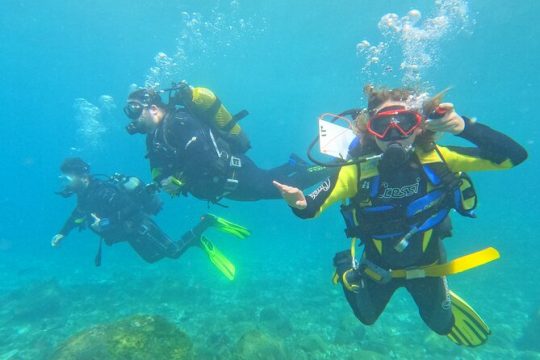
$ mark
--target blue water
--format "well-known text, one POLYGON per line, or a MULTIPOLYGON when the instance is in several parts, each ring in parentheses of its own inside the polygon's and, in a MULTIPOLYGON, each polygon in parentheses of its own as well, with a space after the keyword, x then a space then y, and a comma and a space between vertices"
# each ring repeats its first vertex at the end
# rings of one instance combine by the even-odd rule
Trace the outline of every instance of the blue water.
MULTIPOLYGON (((0 137, 3 171, 0 180, 0 300, 0 360, 49 358, 59 344, 80 330, 138 313, 162 315, 191 336, 197 358, 229 358, 238 340, 248 329, 259 328, 270 333, 291 359, 355 359, 368 350, 383 358, 491 358, 539 357, 520 338, 539 309, 537 230, 537 140, 540 136, 536 107, 540 82, 537 61, 540 51, 537 17, 540 7, 538 1, 496 2, 439 1, 449 9, 463 10, 449 17, 449 30, 440 38, 406 40, 384 34, 377 25, 382 16, 392 12, 403 18, 410 9, 418 9, 423 17, 415 26, 422 30, 422 22, 441 14, 434 4, 422 1, 281 1, 264 2, 232 1, 50 1, 4 0, 0 17, 0 51, 2 130, 0 137), (237 264, 237 280, 229 283, 212 268, 201 253, 191 250, 179 260, 146 265, 124 244, 105 249, 102 268, 92 266, 98 240, 88 232, 73 232, 58 250, 50 247, 50 241, 76 204, 56 196, 59 163, 67 156, 81 156, 91 163, 94 172, 109 173, 117 171, 150 180, 142 136, 129 136, 124 130, 126 119, 121 110, 131 85, 182 80, 213 89, 232 112, 248 109, 251 115, 241 122, 254 147, 248 154, 263 168, 281 165, 293 151, 302 155, 315 134, 317 115, 365 105, 361 89, 366 82, 400 87, 406 74, 399 66, 411 59, 401 50, 406 43, 418 52, 420 43, 434 58, 420 69, 416 81, 432 93, 451 86, 447 99, 455 104, 458 112, 472 117, 513 137, 528 149, 529 161, 511 171, 473 174, 480 200, 478 220, 455 218, 454 238, 445 241, 451 257, 493 245, 503 254, 500 261, 450 279, 450 286, 474 305, 494 331, 488 343, 477 349, 463 349, 430 333, 406 292, 397 292, 377 324, 360 330, 340 290, 330 284, 332 254, 347 247, 337 206, 309 223, 295 218, 281 201, 246 203, 227 201, 229 208, 211 207, 210 211, 249 227, 254 236, 241 242, 216 233, 211 238, 237 264), (356 48, 363 39, 374 45, 383 42, 389 46, 376 64, 365 66, 370 57, 356 48), (288 331, 276 331, 260 320, 260 313, 269 308, 288 321, 288 331), (336 341, 336 333, 345 324, 362 335, 345 341, 336 341), (99 101, 102 94, 112 98, 117 107, 108 107, 99 101), (228 334, 219 344, 213 334, 228 334)), ((171 236, 178 236, 195 223, 199 215, 209 211, 207 203, 191 198, 163 198, 166 208, 156 219, 171 236)), ((460 143, 447 135, 440 140, 444 144, 460 143)))

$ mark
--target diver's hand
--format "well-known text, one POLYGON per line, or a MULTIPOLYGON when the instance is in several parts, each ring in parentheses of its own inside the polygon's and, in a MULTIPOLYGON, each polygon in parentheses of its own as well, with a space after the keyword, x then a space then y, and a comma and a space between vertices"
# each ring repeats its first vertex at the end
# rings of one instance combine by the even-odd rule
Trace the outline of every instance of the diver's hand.
POLYGON ((457 114, 452 103, 441 103, 434 112, 437 114, 444 114, 437 118, 428 118, 425 124, 425 128, 432 131, 439 132, 447 132, 456 135, 460 134, 464 130, 465 126, 465 122, 463 118, 457 114))
POLYGON ((181 192, 183 185, 183 183, 177 178, 173 176, 170 176, 160 181, 160 185, 162 190, 173 196, 179 195, 181 192))
POLYGON ((302 210, 307 207, 307 202, 305 197, 302 191, 298 188, 282 184, 276 181, 273 181, 273 185, 281 192, 282 196, 289 206, 302 210))
POLYGON ((51 240, 51 246, 53 247, 57 247, 61 244, 60 243, 64 237, 64 235, 62 234, 55 234, 51 240))

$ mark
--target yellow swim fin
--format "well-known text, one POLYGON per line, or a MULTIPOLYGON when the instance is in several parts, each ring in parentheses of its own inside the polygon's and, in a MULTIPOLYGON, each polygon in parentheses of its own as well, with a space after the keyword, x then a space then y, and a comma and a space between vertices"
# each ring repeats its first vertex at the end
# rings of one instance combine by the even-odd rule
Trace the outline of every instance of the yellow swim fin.
POLYGON ((223 274, 226 277, 230 280, 234 280, 235 274, 235 267, 214 245, 210 240, 203 236, 200 236, 200 243, 202 248, 208 256, 210 260, 218 270, 220 270, 223 274))
POLYGON ((475 347, 481 345, 486 342, 491 332, 488 326, 478 314, 474 310, 474 309, 461 298, 453 292, 449 291, 451 299, 451 308, 455 319, 455 323, 451 331, 447 336, 450 340, 459 345, 471 347, 475 347))
POLYGON ((223 218, 216 216, 212 214, 206 214, 207 219, 212 222, 212 226, 213 226, 218 230, 232 235, 238 238, 243 239, 247 238, 252 233, 248 229, 240 225, 231 222, 223 218))

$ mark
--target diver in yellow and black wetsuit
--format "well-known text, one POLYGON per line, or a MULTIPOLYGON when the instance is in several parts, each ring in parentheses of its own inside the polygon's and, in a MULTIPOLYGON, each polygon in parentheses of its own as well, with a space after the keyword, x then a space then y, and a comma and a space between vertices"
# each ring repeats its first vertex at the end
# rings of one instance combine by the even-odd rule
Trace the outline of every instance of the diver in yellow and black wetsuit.
POLYGON ((528 157, 525 149, 507 136, 473 120, 457 114, 452 103, 441 103, 442 93, 428 100, 422 100, 417 93, 406 89, 377 89, 367 85, 364 90, 368 99, 368 108, 357 117, 356 122, 360 146, 350 150, 350 155, 357 158, 363 156, 372 160, 341 167, 337 175, 326 180, 313 192, 306 197, 299 189, 274 182, 296 215, 302 218, 313 218, 337 201, 343 202, 342 211, 347 227, 347 236, 353 238, 351 250, 338 253, 334 259, 336 274, 334 280, 342 283, 347 300, 359 320, 365 324, 373 324, 381 314, 396 289, 403 286, 407 289, 418 306, 421 317, 431 329, 461 345, 476 346, 485 342, 490 332, 489 328, 469 305, 447 287, 446 276, 477 266, 498 258, 497 250, 490 248, 446 263, 445 251, 441 240, 451 235, 450 210, 454 209, 462 215, 472 217, 477 198, 472 183, 464 171, 508 169, 521 163, 528 157), (435 132, 451 133, 476 145, 472 147, 441 146, 435 143, 435 132), (358 262, 354 255, 356 238, 364 245, 363 253, 358 262))
POLYGON ((192 87, 183 82, 168 91, 174 91, 166 105, 157 91, 150 89, 139 89, 129 95, 124 111, 131 120, 127 128, 129 134, 141 133, 146 134, 147 157, 149 160, 154 182, 162 189, 172 195, 187 194, 216 203, 222 198, 243 201, 254 201, 264 199, 280 199, 280 194, 271 183, 275 179, 292 184, 300 188, 306 188, 319 182, 330 174, 327 170, 319 166, 311 166, 293 153, 286 163, 271 169, 261 169, 245 153, 250 147, 250 142, 237 122, 248 113, 244 111, 236 115, 232 116, 213 92, 203 87, 192 87))

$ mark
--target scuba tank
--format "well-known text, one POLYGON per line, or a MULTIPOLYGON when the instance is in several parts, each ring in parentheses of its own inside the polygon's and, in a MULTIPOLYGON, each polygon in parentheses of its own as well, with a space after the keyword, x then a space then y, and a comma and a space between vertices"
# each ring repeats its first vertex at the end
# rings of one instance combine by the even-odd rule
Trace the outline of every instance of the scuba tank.
POLYGON ((202 120, 230 144, 233 149, 239 152, 244 153, 251 148, 250 142, 245 133, 237 122, 249 114, 245 109, 233 116, 225 107, 217 96, 209 89, 202 87, 191 87, 185 82, 175 83, 170 90, 169 105, 174 106, 181 105, 187 108, 193 115, 202 120))

